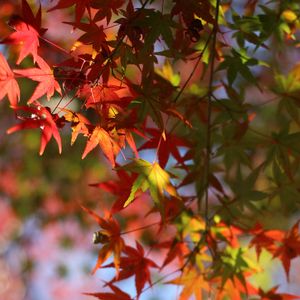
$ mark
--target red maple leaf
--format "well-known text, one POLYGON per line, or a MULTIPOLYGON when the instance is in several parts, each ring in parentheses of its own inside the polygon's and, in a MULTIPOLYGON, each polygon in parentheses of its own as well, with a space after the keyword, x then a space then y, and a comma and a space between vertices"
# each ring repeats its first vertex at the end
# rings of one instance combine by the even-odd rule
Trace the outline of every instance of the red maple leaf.
POLYGON ((90 17, 91 15, 90 4, 92 0, 60 0, 55 6, 48 10, 48 12, 58 9, 62 9, 70 7, 74 5, 75 5, 75 20, 76 24, 79 24, 84 14, 86 8, 90 17))
POLYGON ((277 250, 272 253, 274 253, 273 257, 278 257, 281 261, 285 270, 288 279, 289 279, 289 275, 290 265, 292 259, 295 258, 300 255, 300 238, 299 227, 300 221, 298 221, 286 234, 282 241, 282 245, 276 249, 277 250))
MULTIPOLYGON (((116 92, 117 91, 122 89, 122 87, 113 85, 98 85, 94 87, 92 87, 89 85, 84 85, 78 92, 78 96, 81 97, 85 99, 85 105, 87 108, 92 107, 98 107, 102 106, 102 110, 108 110, 110 104, 117 104, 121 105, 122 101, 122 100, 116 92)), ((128 102, 125 103, 128 104, 128 102)))
POLYGON ((34 62, 36 61, 38 57, 37 50, 39 46, 39 36, 43 35, 46 31, 46 29, 41 28, 41 5, 38 11, 35 16, 31 9, 26 0, 22 0, 22 17, 17 16, 13 15, 8 24, 16 31, 11 33, 8 37, 1 41, 1 43, 10 44, 16 44, 20 45, 20 51, 18 59, 16 63, 19 64, 23 61, 24 58, 30 54, 33 56, 34 62))
POLYGON ((22 0, 22 19, 25 23, 30 25, 41 35, 43 35, 47 30, 48 29, 41 28, 41 16, 42 18, 41 4, 35 16, 30 6, 28 4, 26 0, 22 0))
POLYGON ((185 242, 181 242, 175 238, 172 240, 166 241, 155 245, 155 247, 168 249, 168 252, 164 261, 161 267, 161 269, 163 268, 177 258, 179 259, 180 264, 183 264, 185 256, 190 252, 185 242))
POLYGON ((131 188, 133 184, 137 177, 137 176, 138 175, 134 174, 129 175, 126 171, 119 169, 116 170, 116 171, 118 178, 114 180, 111 180, 95 184, 90 184, 90 186, 98 187, 99 188, 107 192, 111 193, 117 197, 112 207, 111 212, 113 214, 123 209, 124 209, 124 205, 128 198, 131 192, 131 188))
POLYGON ((19 44, 20 46, 20 51, 18 59, 16 63, 19 64, 23 61, 24 58, 30 54, 33 56, 34 61, 36 61, 38 57, 37 50, 39 46, 39 35, 37 31, 30 25, 20 20, 15 24, 14 28, 16 31, 10 34, 7 38, 2 41, 1 42, 1 43, 10 44, 19 44))
POLYGON ((165 167, 171 155, 180 163, 185 163, 179 151, 178 147, 188 147, 188 142, 182 138, 176 136, 171 134, 165 134, 164 137, 159 129, 150 128, 146 131, 151 134, 152 138, 141 146, 138 150, 153 149, 157 148, 159 163, 163 169, 165 167))
MULTIPOLYGON (((152 284, 150 274, 150 268, 158 268, 155 262, 145 257, 145 253, 143 247, 136 241, 136 249, 130 246, 126 246, 123 251, 126 256, 121 257, 120 266, 121 270, 118 277, 113 279, 111 282, 122 280, 130 277, 135 275, 135 284, 137 292, 137 298, 139 297, 144 287, 147 282, 151 285, 152 284)), ((112 264, 110 264, 105 267, 112 267, 112 264)))
POLYGON ((14 77, 14 73, 11 70, 4 56, 0 53, 0 100, 1 100, 7 95, 11 105, 14 106, 16 105, 20 98, 20 92, 18 84, 14 77))
POLYGON ((17 106, 12 108, 16 111, 22 110, 31 114, 29 117, 18 116, 18 119, 22 120, 22 123, 16 125, 7 130, 7 133, 10 134, 16 131, 24 129, 40 128, 42 132, 41 138, 41 142, 39 154, 42 155, 44 151, 46 146, 50 140, 52 136, 53 136, 57 143, 59 149, 59 153, 61 153, 62 149, 61 139, 59 133, 56 123, 60 124, 61 120, 57 115, 53 115, 48 107, 44 107, 39 104, 35 104, 31 107, 25 106, 17 106))
POLYGON ((271 289, 265 292, 263 290, 259 289, 258 293, 261 298, 261 300, 289 300, 300 299, 300 296, 293 295, 284 293, 279 293, 277 292, 278 286, 276 286, 271 289))
POLYGON ((99 52, 101 48, 107 50, 108 50, 106 39, 106 34, 105 34, 103 29, 103 25, 98 26, 95 22, 91 21, 89 22, 91 23, 85 23, 63 22, 65 23, 73 26, 85 32, 82 36, 78 38, 78 41, 83 43, 84 44, 89 45, 93 45, 93 48, 98 52, 99 52))
POLYGON ((93 296, 101 300, 131 300, 132 298, 128 294, 124 292, 120 289, 113 285, 109 283, 108 284, 109 286, 114 293, 109 293, 105 292, 99 293, 85 293, 83 294, 93 296))
POLYGON ((98 254, 97 262, 92 272, 95 273, 97 269, 99 269, 106 260, 113 254, 114 256, 114 261, 113 265, 115 268, 117 273, 116 278, 118 278, 120 265, 120 258, 121 252, 125 246, 124 240, 122 239, 121 234, 120 227, 116 220, 109 216, 107 218, 103 218, 99 216, 88 208, 81 206, 83 210, 93 217, 94 219, 99 225, 102 229, 94 234, 94 243, 102 243, 103 245, 98 254))
POLYGON ((61 95, 61 89, 58 83, 55 79, 52 71, 48 64, 40 57, 37 57, 37 63, 40 68, 29 68, 21 70, 14 70, 15 73, 26 77, 39 82, 39 83, 30 99, 28 100, 28 104, 29 104, 37 100, 46 94, 49 101, 52 96, 56 90, 61 95))
POLYGON ((105 18, 106 18, 107 22, 107 25, 110 21, 112 16, 112 13, 118 14, 118 10, 125 2, 125 0, 93 0, 91 4, 91 7, 98 9, 98 11, 95 16, 94 19, 95 22, 97 22, 105 18))
POLYGON ((251 247, 255 246, 256 254, 259 259, 262 249, 265 249, 274 254, 274 253, 277 248, 277 243, 282 241, 284 237, 284 232, 280 230, 265 230, 260 224, 256 224, 254 228, 249 231, 250 233, 255 235, 255 236, 250 242, 250 247, 251 247))

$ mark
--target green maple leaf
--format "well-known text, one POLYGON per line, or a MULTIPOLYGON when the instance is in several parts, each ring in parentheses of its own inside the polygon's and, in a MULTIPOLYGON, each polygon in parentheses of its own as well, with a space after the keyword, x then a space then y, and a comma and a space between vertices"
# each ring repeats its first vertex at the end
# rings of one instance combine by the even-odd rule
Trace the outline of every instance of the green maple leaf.
POLYGON ((136 193, 140 190, 143 192, 149 190, 151 196, 155 203, 160 206, 163 201, 165 193, 166 192, 170 195, 177 198, 179 197, 175 188, 170 181, 170 174, 163 170, 157 162, 151 163, 142 159, 137 159, 121 168, 139 174, 134 182, 129 196, 124 205, 124 207, 128 206, 135 198, 136 193))

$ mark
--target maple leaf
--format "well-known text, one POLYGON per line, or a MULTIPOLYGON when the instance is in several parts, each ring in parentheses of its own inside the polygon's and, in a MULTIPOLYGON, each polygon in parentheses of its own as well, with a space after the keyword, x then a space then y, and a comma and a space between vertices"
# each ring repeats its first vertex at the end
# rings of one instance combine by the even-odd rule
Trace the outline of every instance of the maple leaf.
POLYGON ((190 26, 190 25, 194 19, 195 14, 196 15, 204 20, 209 23, 214 24, 214 20, 210 13, 210 9, 211 5, 209 1, 207 0, 174 0, 172 1, 176 3, 172 9, 171 14, 172 16, 176 15, 180 13, 182 14, 183 19, 188 26, 190 26))
POLYGON ((123 209, 124 209, 124 205, 129 196, 131 192, 131 187, 137 176, 134 174, 129 175, 128 173, 123 170, 117 168, 116 172, 119 179, 111 180, 95 184, 90 184, 90 186, 97 187, 107 192, 111 193, 117 197, 112 207, 111 212, 113 214, 123 209))
POLYGON ((64 116, 64 117, 67 122, 71 122, 72 134, 71 141, 71 145, 73 145, 76 140, 78 136, 78 134, 83 134, 84 136, 88 136, 89 132, 88 126, 92 126, 91 125, 88 119, 81 114, 80 113, 76 113, 70 110, 66 109, 63 109, 61 110, 67 113, 64 116))
POLYGON ((245 232, 240 228, 236 226, 226 224, 222 221, 217 224, 212 233, 213 233, 214 239, 221 239, 227 242, 231 247, 235 248, 240 247, 240 244, 238 238, 240 236, 245 232))
POLYGON ((169 160, 171 154, 178 162, 184 164, 184 161, 181 156, 178 147, 188 147, 189 143, 185 140, 174 135, 170 134, 165 134, 162 137, 162 133, 158 129, 150 128, 146 130, 153 136, 153 137, 139 148, 139 150, 154 149, 158 148, 158 159, 161 167, 164 168, 169 160))
POLYGON ((94 22, 90 20, 90 23, 84 23, 64 22, 65 23, 71 25, 85 32, 87 32, 80 37, 79 37, 77 41, 82 43, 86 45, 92 45, 94 49, 98 52, 102 49, 100 48, 107 50, 106 34, 105 34, 103 29, 103 25, 99 26, 94 22))
POLYGON ((15 73, 26 77, 39 82, 34 92, 28 101, 28 104, 32 103, 40 98, 46 93, 48 102, 56 90, 61 95, 61 89, 58 83, 55 79, 52 71, 48 64, 40 57, 36 58, 39 68, 29 68, 22 70, 14 70, 15 73))
MULTIPOLYGON (((145 135, 133 126, 131 125, 134 121, 135 115, 128 116, 121 106, 127 106, 128 102, 127 100, 131 101, 131 97, 122 97, 120 103, 116 104, 108 105, 108 109, 106 114, 107 126, 109 128, 109 132, 111 136, 120 148, 121 149, 126 147, 126 141, 129 146, 134 154, 137 159, 139 156, 135 141, 131 131, 142 137, 148 139, 145 135), (125 120, 130 117, 132 117, 131 120, 125 120)), ((104 110, 102 108, 102 113, 104 110)))
POLYGON ((285 293, 279 293, 277 292, 278 286, 276 286, 265 292, 261 289, 259 289, 258 293, 261 298, 261 300, 289 300, 300 299, 300 296, 293 295, 285 293))
POLYGON ((8 37, 1 41, 1 43, 12 44, 20 44, 21 48, 17 62, 19 65, 27 55, 32 54, 35 63, 38 56, 37 51, 39 44, 39 36, 42 36, 48 29, 41 28, 41 15, 42 17, 41 8, 40 4, 38 11, 35 16, 31 9, 26 0, 22 0, 22 17, 14 15, 10 18, 9 25, 16 30, 8 36, 8 37))
POLYGON ((115 149, 114 151, 115 144, 114 142, 107 131, 99 126, 96 126, 93 131, 88 140, 86 146, 82 155, 82 159, 84 159, 89 152, 99 145, 102 150, 104 154, 108 159, 114 168, 115 164, 115 149))
POLYGON ((155 245, 155 247, 162 248, 166 248, 169 250, 163 263, 160 269, 164 268, 164 267, 170 263, 175 259, 178 258, 181 264, 183 264, 184 258, 189 252, 189 250, 185 242, 181 242, 175 238, 172 240, 166 241, 155 245))
POLYGON ((178 277, 166 283, 171 284, 180 285, 184 286, 183 287, 178 300, 189 300, 191 296, 193 296, 194 295, 196 300, 201 300, 203 299, 202 295, 202 291, 204 290, 209 291, 210 287, 208 283, 205 279, 203 275, 204 274, 198 273, 200 272, 193 268, 185 268, 182 274, 178 277))
POLYGON ((288 280, 289 278, 289 273, 291 260, 295 258, 300 255, 300 240, 299 227, 300 221, 298 221, 286 234, 282 241, 282 245, 275 250, 277 251, 274 251, 273 257, 278 257, 281 261, 285 270, 288 280))
POLYGON ((14 106, 16 105, 20 98, 20 92, 18 84, 14 77, 14 73, 11 70, 4 56, 0 52, 0 100, 2 100, 7 94, 10 103, 13 107, 14 106))
POLYGON ((15 22, 14 26, 15 32, 11 33, 8 37, 1 41, 1 43, 8 44, 17 44, 21 45, 21 47, 18 59, 16 63, 19 64, 23 61, 24 58, 30 54, 34 57, 33 58, 34 62, 36 62, 38 58, 37 50, 39 46, 39 33, 30 25, 26 23, 21 20, 19 20, 15 22))
POLYGON ((115 268, 117 273, 116 278, 118 278, 120 265, 120 258, 121 252, 125 246, 124 240, 122 239, 121 234, 120 227, 116 220, 111 217, 111 216, 107 218, 103 218, 99 216, 91 210, 83 206, 81 206, 83 210, 93 217, 93 218, 99 225, 102 229, 94 234, 94 243, 99 243, 100 241, 103 245, 98 254, 97 262, 92 272, 95 273, 97 269, 99 269, 106 260, 113 254, 114 256, 114 264, 113 264, 115 268))
MULTIPOLYGON (((118 147, 116 149, 117 152, 116 153, 117 155, 122 148, 125 148, 126 144, 126 141, 135 155, 135 157, 138 157, 139 156, 137 150, 135 142, 133 137, 129 130, 123 128, 119 128, 107 126, 110 128, 109 133, 111 137, 114 141, 115 143, 118 147)), ((113 123, 112 121, 111 126, 113 123)))
MULTIPOLYGON (((142 246, 136 241, 136 249, 127 245, 122 252, 127 256, 122 256, 120 262, 120 267, 121 269, 118 277, 113 279, 111 282, 119 281, 130 277, 135 275, 135 283, 137 294, 137 299, 141 293, 143 288, 147 282, 151 285, 152 284, 150 274, 150 268, 158 268, 155 262, 145 257, 145 252, 142 246)), ((111 267, 113 264, 110 264, 105 267, 111 267)))
POLYGON ((125 130, 125 139, 127 142, 129 146, 133 152, 136 158, 140 157, 139 156, 135 142, 135 141, 130 131, 129 133, 129 130, 125 130))
POLYGON ((216 299, 224 299, 225 295, 229 296, 229 299, 243 299, 242 294, 252 295, 257 293, 257 291, 250 283, 247 277, 253 274, 256 270, 255 266, 253 265, 252 261, 245 256, 247 249, 242 247, 238 248, 234 248, 230 246, 227 246, 222 254, 219 258, 219 263, 215 264, 215 268, 213 276, 211 283, 215 283, 219 290, 216 299))
POLYGON ((83 293, 84 295, 88 295, 93 296, 101 300, 131 300, 132 298, 126 293, 117 287, 109 283, 107 284, 109 286, 114 293, 83 293))
POLYGON ((41 19, 42 17, 41 4, 35 16, 32 10, 27 1, 26 0, 22 0, 22 19, 25 23, 30 25, 41 35, 43 35, 47 30, 48 29, 41 28, 41 19))
POLYGON ((98 9, 98 11, 95 16, 94 19, 95 22, 97 22, 105 18, 106 18, 107 22, 107 25, 110 21, 112 16, 112 13, 118 14, 118 8, 120 8, 125 2, 125 0, 92 0, 91 7, 98 9))
POLYGON ((227 280, 223 286, 217 290, 215 297, 216 300, 230 299, 235 300, 241 300, 246 299, 242 296, 247 294, 247 299, 248 299, 250 295, 256 295, 257 293, 257 289, 250 284, 250 282, 245 282, 239 278, 235 276, 230 280, 227 280))
POLYGON ((164 200, 164 192, 166 192, 172 196, 179 198, 179 197, 175 188, 170 181, 170 175, 166 171, 162 169, 158 163, 151 163, 142 159, 136 159, 131 163, 121 167, 124 169, 139 174, 132 186, 131 192, 127 200, 124 205, 125 206, 129 205, 135 198, 135 195, 138 190, 142 190, 144 192, 149 189, 152 198, 156 204, 160 207, 164 200))
POLYGON ((91 15, 90 4, 92 0, 60 0, 55 6, 48 10, 48 12, 59 9, 62 9, 70 7, 74 5, 75 5, 75 25, 80 23, 80 21, 84 14, 86 8, 90 17, 91 15))
POLYGON ((254 228, 249 231, 251 234, 255 234, 254 238, 250 241, 249 247, 251 247, 255 246, 257 257, 259 259, 262 249, 265 249, 274 254, 274 253, 277 248, 277 247, 276 243, 280 242, 283 240, 284 236, 284 232, 280 230, 265 230, 260 224, 256 224, 254 228))
POLYGON ((119 97, 116 91, 123 89, 122 87, 113 85, 98 85, 94 87, 92 87, 89 85, 84 85, 78 92, 78 96, 84 98, 85 98, 85 106, 88 108, 93 107, 91 108, 100 107, 100 105, 106 105, 106 110, 108 104, 117 104, 121 105, 123 100, 123 99, 119 97))
POLYGON ((59 149, 59 153, 61 153, 62 149, 61 139, 59 133, 56 122, 60 124, 60 120, 57 115, 53 115, 48 107, 44 107, 38 104, 32 104, 35 105, 31 107, 25 106, 17 106, 12 108, 16 111, 22 110, 31 114, 29 117, 18 116, 18 119, 22 120, 23 122, 14 126, 7 130, 7 133, 10 134, 16 131, 24 129, 40 128, 42 132, 41 138, 41 142, 39 154, 42 155, 44 151, 46 146, 50 140, 52 136, 53 136, 57 143, 59 149))

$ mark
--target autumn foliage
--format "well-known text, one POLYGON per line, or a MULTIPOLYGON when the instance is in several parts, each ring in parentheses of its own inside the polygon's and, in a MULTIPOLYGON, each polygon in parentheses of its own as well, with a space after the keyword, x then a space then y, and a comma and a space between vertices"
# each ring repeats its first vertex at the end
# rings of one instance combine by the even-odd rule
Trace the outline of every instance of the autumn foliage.
POLYGON ((300 116, 299 111, 300 63, 300 1, 253 1, 167 0, 163 1, 101 0, 61 0, 49 3, 45 7, 22 0, 15 6, 17 13, 8 15, 5 36, 1 41, 0 66, 0 97, 14 112, 16 123, 6 130, 8 134, 20 134, 22 129, 37 130, 41 133, 39 155, 43 154, 54 140, 64 160, 63 140, 71 140, 72 146, 78 140, 84 141, 81 159, 88 160, 99 152, 105 161, 108 174, 112 169, 112 176, 100 182, 92 182, 85 188, 112 196, 112 203, 102 212, 96 203, 76 203, 84 217, 93 220, 99 228, 94 234, 93 241, 100 251, 92 273, 110 268, 115 270, 114 276, 96 291, 88 291, 84 294, 104 300, 122 300, 139 299, 145 291, 161 283, 180 286, 179 299, 299 299, 300 295, 283 292, 275 285, 266 291, 255 278, 255 274, 265 272, 260 264, 262 254, 267 253, 281 262, 287 281, 296 258, 300 255, 299 209, 300 189, 300 116), (65 16, 63 26, 68 26, 70 34, 64 41, 56 39, 43 22, 58 12, 65 16), (126 279, 134 280, 136 292, 121 289, 117 284, 126 279), (283 224, 274 221, 274 215, 280 215, 283 224), (25 83, 30 85, 29 97, 25 92, 25 83), (128 225, 134 216, 136 227, 128 225))

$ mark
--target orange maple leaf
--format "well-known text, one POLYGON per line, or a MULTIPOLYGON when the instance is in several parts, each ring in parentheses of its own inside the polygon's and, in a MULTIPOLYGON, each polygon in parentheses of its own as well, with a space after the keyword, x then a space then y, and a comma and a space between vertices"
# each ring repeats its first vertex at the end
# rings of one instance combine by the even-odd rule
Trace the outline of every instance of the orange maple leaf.
POLYGON ((183 287, 178 300, 188 300, 194 295, 196 300, 201 300, 203 299, 202 295, 204 290, 205 291, 209 291, 210 287, 208 283, 200 272, 193 268, 187 268, 182 272, 184 273, 180 276, 167 283, 178 285, 182 285, 183 287))
POLYGON ((91 125, 88 119, 81 114, 80 113, 76 113, 70 110, 63 108, 62 111, 66 112, 66 115, 65 113, 64 117, 67 122, 71 122, 72 133, 71 144, 72 146, 76 140, 78 136, 78 134, 83 134, 84 136, 88 136, 89 133, 88 126, 92 126, 91 125))
POLYGON ((111 138, 108 132, 104 129, 99 126, 96 126, 89 138, 86 145, 84 152, 82 156, 83 160, 90 151, 91 151, 98 145, 100 146, 103 152, 108 159, 114 168, 115 164, 115 159, 114 155, 115 151, 114 149, 115 145, 114 141, 111 138))
POLYGON ((223 300, 225 297, 232 300, 240 300, 244 299, 243 295, 247 295, 248 296, 257 294, 257 289, 251 285, 248 281, 241 282, 240 278, 238 278, 235 276, 231 279, 226 281, 222 288, 218 289, 215 295, 215 299, 218 300, 223 300))
POLYGON ((120 227, 116 220, 109 216, 107 218, 103 218, 99 216, 91 210, 83 206, 81 206, 83 210, 93 217, 93 218, 99 225, 102 229, 94 234, 93 243, 102 243, 103 245, 98 254, 97 262, 92 272, 95 273, 97 269, 99 269, 106 260, 113 254, 114 256, 114 266, 116 270, 117 275, 116 276, 118 279, 120 264, 120 259, 121 251, 124 249, 125 245, 123 238, 119 235, 121 235, 120 227))

